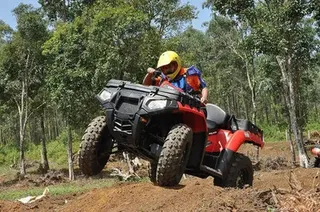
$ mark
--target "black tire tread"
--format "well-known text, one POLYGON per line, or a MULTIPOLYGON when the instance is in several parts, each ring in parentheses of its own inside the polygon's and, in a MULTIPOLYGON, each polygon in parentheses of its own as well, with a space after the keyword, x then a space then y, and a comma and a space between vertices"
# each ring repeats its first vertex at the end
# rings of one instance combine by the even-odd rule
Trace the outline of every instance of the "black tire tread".
POLYGON ((237 182, 238 174, 241 169, 245 169, 247 175, 246 178, 247 178, 245 184, 252 186, 253 182, 253 168, 251 160, 246 156, 240 153, 235 153, 234 158, 229 171, 228 176, 223 179, 216 177, 214 179, 214 185, 222 187, 227 187, 242 188, 237 185, 237 182))
MULTIPOLYGON (((106 132, 106 116, 99 116, 92 120, 92 122, 88 126, 82 138, 82 141, 80 145, 79 164, 80 169, 83 174, 90 176, 100 173, 106 164, 109 158, 110 154, 106 154, 103 159, 102 163, 98 161, 98 158, 96 153, 99 149, 97 148, 101 147, 100 143, 102 139, 103 133, 106 132)), ((107 140, 109 143, 113 141, 107 140)), ((108 147, 112 144, 107 144, 108 147)), ((110 150, 105 150, 108 151, 110 150)))
POLYGON ((177 185, 180 181, 184 172, 184 171, 190 151, 193 135, 191 128, 186 125, 182 124, 178 124, 173 126, 167 136, 160 155, 157 166, 156 179, 158 185, 163 186, 173 186, 177 185), (185 157, 183 164, 180 164, 183 157, 185 157))

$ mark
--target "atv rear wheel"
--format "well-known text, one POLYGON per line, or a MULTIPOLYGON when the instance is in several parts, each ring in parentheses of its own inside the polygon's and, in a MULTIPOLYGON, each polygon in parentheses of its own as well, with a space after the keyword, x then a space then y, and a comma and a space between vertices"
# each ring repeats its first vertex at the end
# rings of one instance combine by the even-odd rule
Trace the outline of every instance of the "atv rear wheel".
POLYGON ((82 141, 80 145, 79 162, 79 167, 83 174, 90 176, 100 173, 106 164, 109 158, 113 145, 113 140, 108 130, 106 123, 106 116, 99 116, 94 119, 88 126, 83 137, 82 136, 82 141))
POLYGON ((320 158, 316 157, 314 157, 310 159, 309 164, 309 168, 320 168, 320 158))
POLYGON ((253 168, 251 160, 246 156, 242 154, 238 153, 235 153, 234 156, 228 175, 223 179, 216 177, 214 179, 214 185, 222 187, 228 187, 243 188, 247 185, 252 186, 253 180, 253 168))
POLYGON ((188 159, 190 151, 193 138, 193 133, 190 127, 186 125, 182 124, 178 124, 173 126, 169 132, 167 136, 164 144, 161 151, 157 166, 156 179, 156 183, 161 186, 172 186, 177 185, 180 181, 184 172, 188 159))

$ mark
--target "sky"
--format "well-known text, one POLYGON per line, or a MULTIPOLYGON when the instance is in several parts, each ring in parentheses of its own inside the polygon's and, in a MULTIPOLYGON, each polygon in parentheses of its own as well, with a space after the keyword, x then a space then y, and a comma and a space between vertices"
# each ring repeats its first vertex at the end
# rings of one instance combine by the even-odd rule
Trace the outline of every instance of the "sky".
POLYGON ((194 28, 204 31, 206 30, 206 28, 202 26, 203 22, 207 22, 210 21, 211 17, 210 16, 211 12, 208 8, 202 9, 202 2, 203 4, 204 0, 183 0, 180 2, 184 3, 188 3, 196 7, 198 11, 198 18, 192 21, 192 24, 194 28))
POLYGON ((21 3, 27 4, 31 4, 35 7, 40 7, 39 3, 38 5, 38 0, 0 0, 0 20, 2 20, 7 24, 14 28, 15 28, 16 24, 16 20, 14 16, 13 15, 12 10, 16 7, 21 3))
MULTIPOLYGON (((34 5, 32 6, 36 7, 39 7, 38 0, 0 0, 0 20, 2 20, 13 28, 17 27, 16 26, 16 20, 11 11, 21 3, 34 5)), ((198 14, 198 18, 192 21, 192 23, 193 27, 200 30, 205 31, 206 28, 202 26, 203 22, 209 21, 210 19, 210 10, 208 9, 202 9, 202 2, 205 0, 182 0, 182 3, 188 3, 188 2, 196 7, 199 13, 198 14)))

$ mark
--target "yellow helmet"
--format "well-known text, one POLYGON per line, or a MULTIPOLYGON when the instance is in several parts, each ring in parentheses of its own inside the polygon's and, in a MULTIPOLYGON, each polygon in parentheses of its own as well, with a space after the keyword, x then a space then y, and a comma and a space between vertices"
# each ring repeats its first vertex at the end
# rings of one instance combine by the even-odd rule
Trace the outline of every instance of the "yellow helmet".
POLYGON ((167 51, 160 55, 157 65, 157 68, 159 68, 166 65, 170 64, 172 62, 176 62, 177 64, 177 69, 172 73, 167 75, 169 78, 174 79, 177 75, 179 72, 181 68, 181 60, 179 56, 176 52, 172 51, 167 51))

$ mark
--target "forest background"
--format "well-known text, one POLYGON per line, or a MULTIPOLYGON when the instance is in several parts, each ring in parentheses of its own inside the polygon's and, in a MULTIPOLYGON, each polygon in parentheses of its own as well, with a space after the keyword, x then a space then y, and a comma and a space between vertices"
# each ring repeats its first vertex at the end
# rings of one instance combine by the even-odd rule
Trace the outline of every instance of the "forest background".
POLYGON ((320 74, 319 39, 320 3, 317 1, 297 0, 208 0, 203 2, 203 6, 211 10, 211 20, 204 24, 207 30, 203 31, 192 28, 189 23, 200 14, 193 5, 176 0, 39 0, 40 8, 35 8, 31 5, 21 4, 13 10, 17 23, 15 30, 0 19, 0 165, 18 164, 21 176, 26 174, 26 160, 40 160, 43 171, 49 170, 49 164, 53 166, 67 164, 69 154, 69 164, 72 156, 77 151, 83 132, 90 120, 104 113, 95 96, 111 78, 141 83, 148 67, 154 67, 160 54, 167 49, 176 51, 180 54, 184 66, 194 65, 201 70, 209 89, 209 102, 213 103, 239 118, 249 119, 263 129, 266 142, 286 140, 286 130, 290 131, 302 166, 306 166, 307 160, 303 144, 308 131, 319 131, 320 74))

